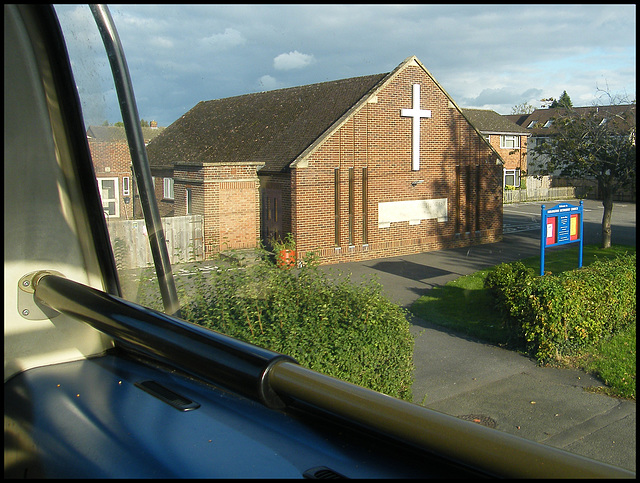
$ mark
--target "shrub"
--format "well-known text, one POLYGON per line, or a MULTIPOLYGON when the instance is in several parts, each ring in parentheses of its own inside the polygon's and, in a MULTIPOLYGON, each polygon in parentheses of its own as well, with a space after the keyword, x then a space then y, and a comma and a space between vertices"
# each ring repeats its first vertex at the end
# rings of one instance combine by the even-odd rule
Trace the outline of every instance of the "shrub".
POLYGON ((596 342, 604 336, 615 333, 629 326, 631 322, 635 321, 636 313, 636 254, 632 256, 622 257, 608 261, 598 260, 587 268, 564 273, 562 277, 564 289, 569 295, 565 310, 566 316, 572 323, 573 332, 572 337, 583 342, 596 342))
POLYGON ((529 296, 533 287, 533 280, 535 276, 533 269, 525 267, 523 263, 518 261, 511 263, 503 263, 497 266, 487 274, 484 283, 484 287, 490 289, 495 301, 496 309, 501 312, 504 318, 505 325, 519 337, 519 322, 525 315, 528 309, 529 296))
POLYGON ((382 287, 374 280, 356 286, 345 277, 330 278, 313 264, 305 264, 298 270, 280 270, 268 263, 259 263, 243 269, 227 270, 207 277, 200 275, 193 277, 194 286, 189 291, 190 301, 181 308, 183 318, 192 322, 268 349, 294 357, 301 365, 322 373, 405 400, 412 400, 411 389, 413 378, 413 341, 404 309, 392 303, 382 295, 382 287))
POLYGON ((627 327, 636 319, 636 276, 635 265, 636 259, 635 254, 610 260, 597 260, 588 267, 562 273, 558 276, 536 276, 520 262, 499 265, 485 278, 485 287, 490 288, 513 331, 534 357, 543 362, 569 354, 576 349, 598 341, 627 327))

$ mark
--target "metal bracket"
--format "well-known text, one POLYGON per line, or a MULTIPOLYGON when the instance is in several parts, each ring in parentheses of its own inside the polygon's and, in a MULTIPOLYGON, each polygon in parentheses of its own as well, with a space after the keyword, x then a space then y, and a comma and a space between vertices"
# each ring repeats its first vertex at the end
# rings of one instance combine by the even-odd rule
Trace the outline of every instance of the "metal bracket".
POLYGON ((35 284, 39 278, 45 275, 54 275, 64 277, 61 273, 51 270, 41 270, 27 273, 19 279, 18 286, 17 307, 20 315, 24 318, 30 320, 42 320, 54 318, 61 313, 38 301, 35 296, 35 284))

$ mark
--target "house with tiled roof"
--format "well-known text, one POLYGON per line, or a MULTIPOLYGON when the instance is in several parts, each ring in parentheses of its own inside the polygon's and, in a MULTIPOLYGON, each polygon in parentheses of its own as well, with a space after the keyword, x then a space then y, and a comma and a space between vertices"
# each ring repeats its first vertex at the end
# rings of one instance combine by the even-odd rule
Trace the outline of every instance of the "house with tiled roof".
MULTIPOLYGON (((114 220, 140 218, 142 214, 141 207, 137 195, 132 169, 131 157, 124 127, 120 126, 90 126, 87 130, 87 138, 94 165, 96 176, 106 218, 114 220)), ((145 144, 161 133, 165 128, 157 126, 156 121, 151 121, 150 126, 141 127, 145 144)))
POLYGON ((482 133, 492 146, 500 155, 504 163, 503 168, 503 187, 512 186, 518 188, 521 184, 521 178, 527 174, 527 138, 532 135, 525 129, 497 112, 490 110, 465 108, 463 111, 473 125, 482 133))
MULTIPOLYGON (((538 145, 545 142, 554 133, 553 124, 553 118, 567 113, 567 108, 548 108, 546 109, 536 109, 531 113, 527 115, 518 115, 506 116, 526 130, 531 136, 529 142, 529 150, 530 152, 538 145)), ((634 114, 628 121, 624 121, 624 125, 621 125, 621 129, 628 132, 629 127, 626 122, 632 122, 635 129, 635 105, 606 105, 602 106, 576 107, 571 109, 575 114, 580 115, 594 111, 602 118, 603 122, 620 122, 619 116, 630 109, 634 114)), ((540 173, 540 169, 545 163, 545 158, 537 157, 531 152, 529 159, 530 174, 535 175, 540 173)), ((560 173, 555 173, 556 177, 560 173)))
MULTIPOLYGON (((87 130, 87 139, 92 140, 110 142, 126 142, 126 133, 123 126, 118 126, 113 125, 109 126, 90 126, 87 130)), ((150 125, 141 127, 143 137, 145 144, 149 143, 151 139, 162 133, 165 127, 159 127, 155 121, 150 121, 150 125)))
POLYGON ((250 248, 290 233, 295 240, 299 258, 313 251, 322 263, 370 259, 498 241, 502 236, 502 193, 503 163, 500 156, 416 57, 408 57, 393 72, 200 102, 149 143, 147 149, 153 175, 171 180, 173 198, 158 197, 163 216, 203 214, 205 257, 230 248, 250 248))

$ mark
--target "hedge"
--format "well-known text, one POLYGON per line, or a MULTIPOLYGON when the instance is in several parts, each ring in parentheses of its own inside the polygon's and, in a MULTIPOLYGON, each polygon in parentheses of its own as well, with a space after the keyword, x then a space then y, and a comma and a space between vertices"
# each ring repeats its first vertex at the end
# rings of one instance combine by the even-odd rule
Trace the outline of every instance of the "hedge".
POLYGON ((409 331, 410 326, 404 309, 392 303, 382 295, 382 287, 375 280, 356 285, 343 276, 329 278, 327 274, 313 265, 294 270, 282 270, 265 261, 252 266, 222 271, 209 276, 195 275, 191 282, 196 285, 183 294, 180 300, 190 300, 181 307, 182 317, 189 321, 271 350, 291 356, 307 368, 404 400, 412 400, 411 388, 413 381, 413 338, 409 331))
POLYGON ((597 260, 589 266, 555 275, 536 276, 532 269, 527 268, 520 262, 499 265, 486 276, 485 285, 494 294, 497 307, 503 312, 509 327, 531 355, 541 362, 546 362, 568 354, 579 348, 615 333, 636 321, 636 255, 622 256, 612 260, 597 260))

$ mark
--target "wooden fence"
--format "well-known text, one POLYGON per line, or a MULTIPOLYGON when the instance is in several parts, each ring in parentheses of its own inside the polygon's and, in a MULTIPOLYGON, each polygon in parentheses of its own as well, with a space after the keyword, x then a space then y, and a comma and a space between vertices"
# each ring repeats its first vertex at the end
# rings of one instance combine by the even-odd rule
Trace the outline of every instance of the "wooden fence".
POLYGON ((552 178, 548 176, 528 176, 522 179, 522 185, 521 189, 503 190, 503 204, 514 203, 540 201, 571 199, 588 197, 593 198, 596 194, 597 188, 594 181, 552 178))
POLYGON ((583 198, 586 194, 584 187, 555 187, 551 188, 524 189, 510 190, 503 190, 503 204, 535 201, 556 200, 583 198))
MULTIPOLYGON (((592 199, 601 200, 602 196, 595 180, 590 180, 571 178, 566 178, 543 176, 539 177, 533 176, 528 176, 522 179, 523 184, 521 189, 503 190, 503 204, 553 200, 576 199, 592 199)), ((614 201, 629 202, 636 203, 636 192, 634 184, 631 188, 617 192, 614 196, 614 201)))
MULTIPOLYGON (((134 220, 122 220, 108 219, 107 222, 114 254, 118 268, 136 268, 152 266, 153 261, 144 220, 140 219, 134 220)), ((204 259, 203 240, 203 215, 188 215, 184 216, 161 218, 171 264, 193 261, 200 261, 204 259)))

